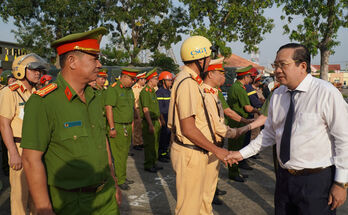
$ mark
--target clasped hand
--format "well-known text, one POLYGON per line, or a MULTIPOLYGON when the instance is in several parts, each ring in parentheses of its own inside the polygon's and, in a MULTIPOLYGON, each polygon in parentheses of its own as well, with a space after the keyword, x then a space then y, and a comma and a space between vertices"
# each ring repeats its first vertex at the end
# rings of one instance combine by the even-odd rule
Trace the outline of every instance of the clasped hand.
POLYGON ((232 165, 233 164, 238 164, 239 161, 243 160, 243 158, 239 151, 229 151, 229 154, 223 159, 228 162, 231 167, 232 165))

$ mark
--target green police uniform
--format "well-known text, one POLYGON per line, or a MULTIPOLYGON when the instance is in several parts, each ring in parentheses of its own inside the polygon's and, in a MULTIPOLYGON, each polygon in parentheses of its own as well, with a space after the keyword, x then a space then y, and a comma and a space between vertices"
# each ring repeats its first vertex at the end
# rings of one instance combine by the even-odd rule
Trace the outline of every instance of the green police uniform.
POLYGON ((139 100, 140 111, 140 115, 142 119, 142 130, 144 145, 145 160, 144 164, 144 168, 147 169, 153 168, 158 158, 159 138, 160 127, 159 120, 160 114, 159 105, 155 91, 155 89, 145 85, 145 86, 140 93, 139 100), (143 110, 144 106, 148 108, 154 129, 154 134, 149 134, 149 126, 145 118, 143 110))
POLYGON ((105 95, 105 105, 109 105, 112 106, 113 118, 115 124, 116 136, 115 138, 109 138, 110 144, 111 149, 114 160, 115 171, 118 181, 118 185, 124 184, 126 179, 126 175, 127 161, 129 149, 131 143, 132 131, 132 124, 134 117, 134 108, 135 102, 133 93, 132 88, 127 88, 122 85, 121 81, 117 81, 117 82, 107 89, 105 95))
POLYGON ((50 198, 52 202, 53 208, 56 214, 119 214, 115 196, 114 182, 110 174, 107 151, 106 147, 105 122, 103 115, 102 97, 96 93, 91 87, 86 87, 85 92, 86 103, 82 102, 70 85, 64 79, 60 74, 55 82, 39 90, 35 94, 31 96, 25 107, 25 115, 23 123, 23 136, 21 147, 25 149, 29 149, 44 152, 43 161, 45 165, 50 198), (94 192, 86 192, 70 191, 78 188, 84 188, 86 187, 92 187, 99 188, 94 192))
MULTIPOLYGON (((250 102, 246 91, 243 85, 240 81, 237 80, 230 88, 228 91, 228 96, 227 103, 232 110, 233 110, 241 116, 245 118, 249 117, 248 116, 248 113, 244 110, 244 106, 249 105, 250 105, 250 102)), ((229 139, 228 142, 228 148, 229 150, 238 151, 242 148, 244 141, 245 135, 242 135, 236 139, 229 139)), ((235 164, 231 166, 233 167, 229 167, 229 177, 235 177, 239 175, 240 174, 239 170, 238 165, 235 164)), ((234 127, 242 127, 246 124, 229 119, 228 120, 228 125, 233 128, 234 127)))

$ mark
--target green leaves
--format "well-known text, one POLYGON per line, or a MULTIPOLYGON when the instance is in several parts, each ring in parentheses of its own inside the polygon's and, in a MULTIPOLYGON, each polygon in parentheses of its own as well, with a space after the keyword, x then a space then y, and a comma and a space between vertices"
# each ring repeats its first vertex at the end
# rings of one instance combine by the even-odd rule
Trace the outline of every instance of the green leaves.
POLYGON ((268 0, 250 0, 246 1, 226 0, 221 0, 217 1, 213 0, 179 0, 183 3, 188 6, 187 12, 189 13, 191 32, 192 35, 201 35, 206 37, 212 41, 212 43, 219 46, 221 54, 225 56, 231 54, 232 50, 227 46, 227 42, 240 41, 245 44, 244 51, 251 52, 257 49, 257 45, 263 40, 263 35, 270 32, 274 27, 272 19, 268 19, 263 16, 264 9, 272 6, 274 1, 268 0))

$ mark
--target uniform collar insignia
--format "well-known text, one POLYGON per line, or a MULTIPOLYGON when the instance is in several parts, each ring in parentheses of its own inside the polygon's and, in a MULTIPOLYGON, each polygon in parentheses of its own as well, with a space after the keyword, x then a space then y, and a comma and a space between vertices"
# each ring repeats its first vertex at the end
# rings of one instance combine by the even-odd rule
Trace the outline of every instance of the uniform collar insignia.
POLYGON ((68 86, 67 86, 64 92, 65 92, 65 94, 69 101, 70 101, 72 97, 72 93, 69 88, 68 86))

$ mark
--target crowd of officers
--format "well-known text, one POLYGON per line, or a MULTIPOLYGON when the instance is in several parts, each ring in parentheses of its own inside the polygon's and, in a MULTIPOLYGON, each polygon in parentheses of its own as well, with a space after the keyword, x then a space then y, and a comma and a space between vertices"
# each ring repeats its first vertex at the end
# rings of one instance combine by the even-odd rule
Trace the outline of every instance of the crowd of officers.
MULTIPOLYGON (((251 66, 237 70, 237 80, 229 89, 226 101, 219 87, 225 83, 225 72, 223 66, 223 59, 210 60, 212 46, 209 40, 200 36, 192 36, 184 42, 181 48, 181 57, 184 64, 183 70, 175 77, 171 72, 152 70, 144 73, 132 68, 123 68, 119 79, 108 86, 107 71, 103 69, 98 59, 100 38, 108 32, 105 28, 101 27, 90 31, 69 35, 52 43, 58 54, 61 71, 53 83, 52 76, 46 74, 50 67, 45 60, 33 53, 17 57, 13 63, 12 72, 4 72, 1 79, 5 82, 0 91, 0 125, 3 144, 3 171, 10 176, 11 196, 11 213, 16 215, 29 214, 119 214, 118 206, 121 200, 120 189, 129 190, 134 181, 127 178, 127 160, 130 148, 144 151, 144 170, 153 174, 162 169, 158 162, 171 162, 176 175, 177 199, 176 214, 212 214, 212 203, 222 204, 217 196, 227 192, 216 188, 220 161, 227 164, 224 159, 228 154, 228 150, 224 148, 224 138, 228 138, 228 149, 236 151, 249 143, 257 134, 257 130, 249 131, 256 126, 249 125, 260 113, 260 109, 266 100, 261 85, 261 78, 256 69, 251 66)), ((229 178, 242 183, 247 176, 240 173, 239 168, 253 170, 249 161, 229 166, 229 178)))

